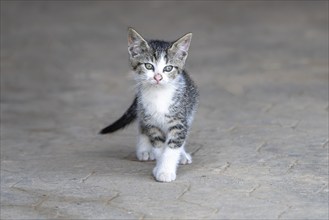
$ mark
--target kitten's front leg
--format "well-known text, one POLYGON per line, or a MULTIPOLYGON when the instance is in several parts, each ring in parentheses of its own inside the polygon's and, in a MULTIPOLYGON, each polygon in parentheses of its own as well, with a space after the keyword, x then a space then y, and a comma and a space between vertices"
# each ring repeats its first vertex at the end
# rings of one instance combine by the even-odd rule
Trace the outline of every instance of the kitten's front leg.
POLYGON ((180 124, 176 124, 168 129, 169 131, 167 136, 166 145, 165 149, 155 149, 156 162, 157 160, 156 166, 153 171, 153 174, 157 181, 166 182, 170 182, 176 179, 176 172, 178 164, 181 161, 186 164, 187 163, 191 163, 191 159, 190 155, 186 153, 184 149, 184 145, 187 133, 187 128, 180 124))
POLYGON ((175 180, 176 178, 176 172, 181 152, 181 148, 175 149, 167 147, 163 147, 165 148, 158 148, 154 149, 156 158, 156 166, 153 170, 153 174, 156 180, 162 182, 170 182, 175 180))

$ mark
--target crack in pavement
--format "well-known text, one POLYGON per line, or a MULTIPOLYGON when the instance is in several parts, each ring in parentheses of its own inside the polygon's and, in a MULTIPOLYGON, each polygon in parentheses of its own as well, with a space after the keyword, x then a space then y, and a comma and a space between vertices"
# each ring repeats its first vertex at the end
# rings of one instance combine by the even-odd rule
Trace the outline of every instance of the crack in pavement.
POLYGON ((257 147, 256 151, 259 153, 260 153, 261 149, 266 146, 267 146, 268 142, 266 141, 265 141, 257 147))
POLYGON ((93 171, 86 176, 80 179, 80 183, 84 183, 86 180, 94 174, 97 172, 95 171, 93 171))
POLYGON ((280 213, 277 217, 277 219, 281 219, 283 215, 287 213, 293 206, 288 206, 287 208, 280 213))
POLYGON ((191 190, 191 188, 192 184, 190 182, 186 188, 185 187, 182 193, 178 196, 175 198, 178 200, 185 195, 185 194, 191 190))
POLYGON ((256 186, 251 189, 252 190, 247 191, 246 196, 249 197, 251 196, 251 194, 261 187, 261 184, 257 184, 256 186))

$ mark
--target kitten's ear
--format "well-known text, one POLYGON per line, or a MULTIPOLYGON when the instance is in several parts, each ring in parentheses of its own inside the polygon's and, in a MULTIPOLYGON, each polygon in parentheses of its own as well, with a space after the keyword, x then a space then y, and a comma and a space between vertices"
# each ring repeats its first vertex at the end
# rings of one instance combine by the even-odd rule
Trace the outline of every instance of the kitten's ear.
POLYGON ((147 42, 143 39, 141 35, 136 32, 133 28, 128 28, 128 51, 131 57, 134 58, 140 54, 144 52, 149 49, 149 46, 147 42))
POLYGON ((192 33, 188 33, 173 43, 169 50, 173 55, 174 57, 179 59, 185 62, 186 57, 187 59, 188 52, 192 37, 192 33))

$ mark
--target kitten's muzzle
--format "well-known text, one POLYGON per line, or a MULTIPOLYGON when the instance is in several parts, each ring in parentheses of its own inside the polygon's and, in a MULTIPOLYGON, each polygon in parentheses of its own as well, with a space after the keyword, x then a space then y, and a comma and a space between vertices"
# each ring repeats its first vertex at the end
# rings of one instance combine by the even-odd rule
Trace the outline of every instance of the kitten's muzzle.
POLYGON ((155 75, 154 76, 154 80, 158 81, 156 82, 159 83, 163 78, 161 74, 157 74, 155 75))

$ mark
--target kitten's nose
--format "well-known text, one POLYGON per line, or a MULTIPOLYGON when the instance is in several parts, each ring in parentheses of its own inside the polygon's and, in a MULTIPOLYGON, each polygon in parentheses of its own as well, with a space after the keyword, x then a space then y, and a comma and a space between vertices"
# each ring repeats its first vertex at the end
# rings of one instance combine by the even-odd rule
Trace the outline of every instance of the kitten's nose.
POLYGON ((154 78, 157 82, 158 84, 160 80, 161 81, 163 78, 161 74, 158 74, 154 75, 154 78))

